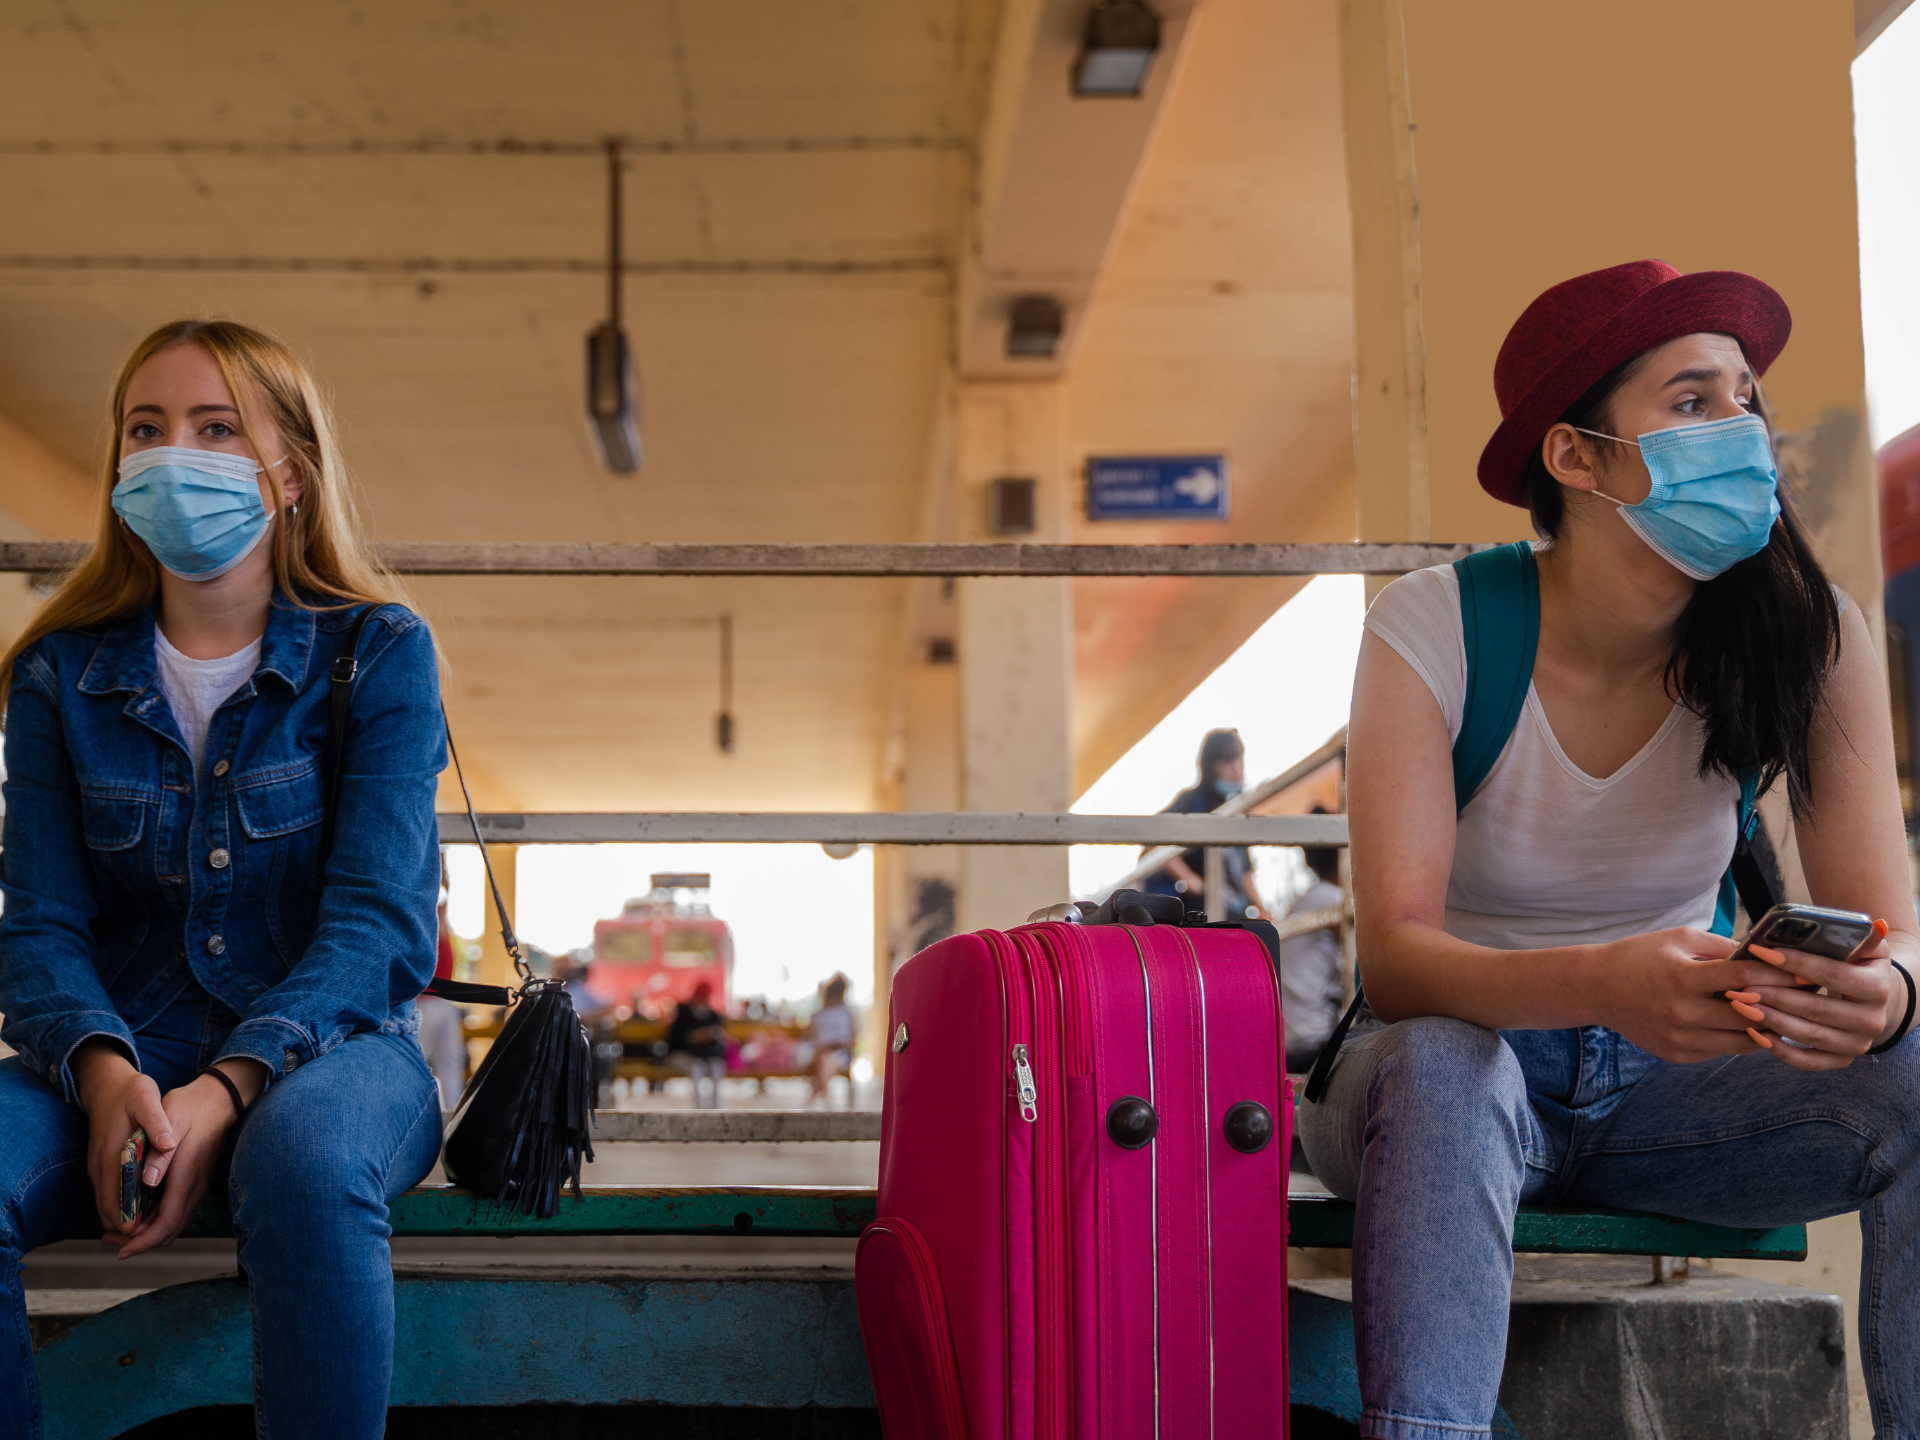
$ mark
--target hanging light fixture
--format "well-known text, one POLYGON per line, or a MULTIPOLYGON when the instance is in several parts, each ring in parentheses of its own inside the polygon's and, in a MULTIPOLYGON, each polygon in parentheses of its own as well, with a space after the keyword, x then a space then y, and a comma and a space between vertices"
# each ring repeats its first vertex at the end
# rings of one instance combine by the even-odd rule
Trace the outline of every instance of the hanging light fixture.
POLYGON ((587 336, 587 394, 588 414, 596 446, 606 470, 617 475, 635 474, 643 463, 630 345, 621 323, 623 260, 621 226, 621 166, 618 141, 607 142, 608 175, 608 318, 587 336))
POLYGON ((733 710, 733 619, 730 612, 719 616, 720 656, 720 707, 716 719, 715 739, 718 749, 724 754, 730 755, 734 752, 736 744, 733 710))
POLYGON ((1079 97, 1138 97, 1160 43, 1160 18, 1144 0, 1099 0, 1088 17, 1081 50, 1073 70, 1073 91, 1079 97))

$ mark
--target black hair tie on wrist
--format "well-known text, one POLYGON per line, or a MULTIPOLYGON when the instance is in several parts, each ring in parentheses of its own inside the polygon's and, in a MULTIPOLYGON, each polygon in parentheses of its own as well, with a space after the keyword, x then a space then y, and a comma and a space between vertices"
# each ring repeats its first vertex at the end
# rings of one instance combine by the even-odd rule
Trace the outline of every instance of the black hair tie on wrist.
MULTIPOLYGON (((237 1121, 244 1118, 247 1111, 247 1106, 236 1083, 224 1072, 215 1067, 209 1066, 199 1073, 204 1076, 213 1076, 227 1091, 233 1104, 237 1121)), ((1912 993, 1911 981, 1909 981, 1910 997, 1912 993)), ((1908 1017, 1911 1018, 1911 1004, 1908 1017)))
POLYGON ((1904 1017, 1893 1035, 1887 1040, 1869 1049, 1866 1053, 1870 1055, 1878 1055, 1891 1049, 1907 1036, 1915 1018, 1917 1002, 1920 1002, 1920 991, 1916 991, 1916 985, 1913 975, 1897 960, 1892 960, 1892 965, 1900 973, 1906 984, 1908 998, 1904 1017))

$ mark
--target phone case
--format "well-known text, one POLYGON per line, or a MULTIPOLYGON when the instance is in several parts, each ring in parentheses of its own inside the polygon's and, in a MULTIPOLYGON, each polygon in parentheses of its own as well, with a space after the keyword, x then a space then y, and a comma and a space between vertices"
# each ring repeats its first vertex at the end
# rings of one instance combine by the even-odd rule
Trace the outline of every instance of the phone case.
POLYGON ((151 1213, 159 1194, 160 1187, 144 1185, 140 1178, 148 1142, 143 1130, 137 1128, 122 1147, 121 1158, 120 1193, 119 1209, 120 1220, 123 1225, 136 1224, 144 1214, 151 1213))
POLYGON ((1783 904, 1776 906, 1761 918, 1739 953, 1743 955, 1748 945, 1759 944, 1794 949, 1836 960, 1847 960, 1872 935, 1872 921, 1866 914, 1804 905, 1783 904), (1811 933, 1788 936, 1781 933, 1783 927, 1810 925, 1817 927, 1811 933))

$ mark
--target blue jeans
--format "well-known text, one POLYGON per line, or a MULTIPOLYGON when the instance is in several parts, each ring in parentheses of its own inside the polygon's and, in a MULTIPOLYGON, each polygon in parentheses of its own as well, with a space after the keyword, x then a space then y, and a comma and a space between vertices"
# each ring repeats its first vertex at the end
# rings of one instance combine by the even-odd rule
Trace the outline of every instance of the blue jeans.
POLYGON ((1512 1272, 1511 1233, 1521 1203, 1624 1207, 1731 1226, 1768 1227, 1860 1210, 1864 1249, 1859 1305, 1864 1363, 1879 1440, 1920 1440, 1920 1128, 1912 1124, 1920 1082, 1920 1039, 1825 1075, 1798 1072, 1763 1054, 1682 1065, 1663 1063, 1607 1029, 1496 1032, 1450 1018, 1424 1018, 1391 1025, 1366 1019, 1351 1033, 1320 1104, 1299 1106, 1299 1135, 1314 1172, 1334 1193, 1355 1201, 1354 1324, 1366 1440, 1456 1440, 1489 1432, 1504 1361, 1512 1272))
MULTIPOLYGON (((254 1333, 256 1426, 260 1436, 377 1440, 384 1432, 391 1377, 394 1324, 387 1201, 430 1171, 440 1144, 439 1094, 412 1032, 417 1022, 410 1013, 379 1031, 357 1034, 273 1084, 256 1102, 235 1140, 229 1186, 242 1271, 249 1281, 254 1333)), ((13 1335, 0 1352, 0 1436, 39 1436, 42 1416, 20 1269, 23 1253, 48 1242, 101 1235, 86 1163, 87 1118, 13 1056, 0 1061, 0 1257, 4 1275, 0 1327, 13 1335)), ((135 1036, 141 1068, 165 1093, 191 1080, 216 1054, 237 1018, 193 985, 135 1036)))

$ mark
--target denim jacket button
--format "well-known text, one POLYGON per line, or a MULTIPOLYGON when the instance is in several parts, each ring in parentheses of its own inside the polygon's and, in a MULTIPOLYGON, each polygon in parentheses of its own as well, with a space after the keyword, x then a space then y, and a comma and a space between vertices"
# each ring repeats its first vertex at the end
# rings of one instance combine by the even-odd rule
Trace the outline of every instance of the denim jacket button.
POLYGON ((295 1070, 300 1063, 300 1058, 294 1050, 288 1049, 283 1052, 283 1069, 288 1072, 295 1070))
POLYGON ((206 942, 206 947, 209 953, 216 956, 223 954, 226 948, 226 943, 221 935, 211 935, 206 942))
POLYGON ((224 776, 230 768, 228 760, 222 759, 215 763, 212 769, 212 774, 216 777, 224 776))
POLYGON ((224 848, 215 848, 209 854, 208 861, 211 867, 217 870, 226 868, 230 861, 230 855, 228 850, 224 848))

